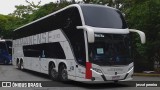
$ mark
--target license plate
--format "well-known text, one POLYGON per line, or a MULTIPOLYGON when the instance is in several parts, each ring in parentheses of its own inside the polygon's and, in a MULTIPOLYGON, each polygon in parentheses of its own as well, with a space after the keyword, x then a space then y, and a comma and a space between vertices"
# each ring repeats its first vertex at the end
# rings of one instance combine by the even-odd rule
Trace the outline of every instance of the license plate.
POLYGON ((120 78, 120 76, 112 76, 112 80, 119 80, 120 78))

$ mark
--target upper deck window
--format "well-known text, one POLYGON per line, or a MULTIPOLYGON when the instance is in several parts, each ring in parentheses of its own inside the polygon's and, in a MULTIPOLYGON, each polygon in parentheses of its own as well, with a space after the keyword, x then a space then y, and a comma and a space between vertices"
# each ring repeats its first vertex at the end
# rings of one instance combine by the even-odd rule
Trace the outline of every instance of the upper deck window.
POLYGON ((104 6, 96 5, 81 5, 82 10, 84 17, 85 24, 89 26, 104 28, 112 28, 123 29, 127 28, 126 22, 125 21, 120 11, 119 11, 115 9, 104 6))

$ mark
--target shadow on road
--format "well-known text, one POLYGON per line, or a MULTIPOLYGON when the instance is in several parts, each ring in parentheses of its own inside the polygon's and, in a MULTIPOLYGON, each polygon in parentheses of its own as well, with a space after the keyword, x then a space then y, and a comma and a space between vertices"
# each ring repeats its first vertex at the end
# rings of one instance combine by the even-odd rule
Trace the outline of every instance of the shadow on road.
MULTIPOLYGON (((31 75, 34 76, 46 79, 50 80, 50 79, 49 75, 41 73, 34 71, 25 69, 21 71, 25 72, 26 72, 26 73, 31 75)), ((19 70, 18 67, 17 70, 19 70)))

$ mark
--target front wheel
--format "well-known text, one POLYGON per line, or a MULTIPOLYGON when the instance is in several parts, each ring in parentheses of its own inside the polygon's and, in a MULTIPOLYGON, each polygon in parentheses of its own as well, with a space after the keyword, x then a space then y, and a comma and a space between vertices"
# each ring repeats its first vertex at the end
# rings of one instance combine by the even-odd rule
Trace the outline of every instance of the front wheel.
POLYGON ((61 81, 68 81, 68 76, 67 69, 65 65, 62 65, 60 68, 60 70, 59 77, 61 81))

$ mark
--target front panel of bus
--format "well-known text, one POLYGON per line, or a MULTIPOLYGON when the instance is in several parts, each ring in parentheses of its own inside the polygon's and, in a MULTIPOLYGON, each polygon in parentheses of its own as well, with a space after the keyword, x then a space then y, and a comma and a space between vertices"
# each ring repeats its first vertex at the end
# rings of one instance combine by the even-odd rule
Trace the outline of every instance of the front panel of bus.
POLYGON ((87 26, 91 28, 95 31, 96 28, 96 32, 94 32, 94 39, 95 37, 94 43, 89 43, 88 41, 88 62, 87 61, 86 66, 87 69, 88 67, 87 65, 90 65, 88 72, 91 72, 88 74, 87 72, 85 73, 89 75, 88 79, 90 79, 94 81, 104 81, 111 80, 115 81, 120 80, 130 80, 133 73, 133 62, 131 56, 131 45, 130 34, 126 32, 127 33, 120 33, 122 32, 117 33, 113 30, 120 30, 122 31, 127 29, 128 28, 122 15, 118 10, 111 8, 103 6, 83 5, 81 5, 82 10, 84 18, 85 24, 85 26, 87 26), (109 30, 109 33, 107 33, 107 30, 109 30), (88 63, 90 63, 91 64, 87 64, 88 63))

